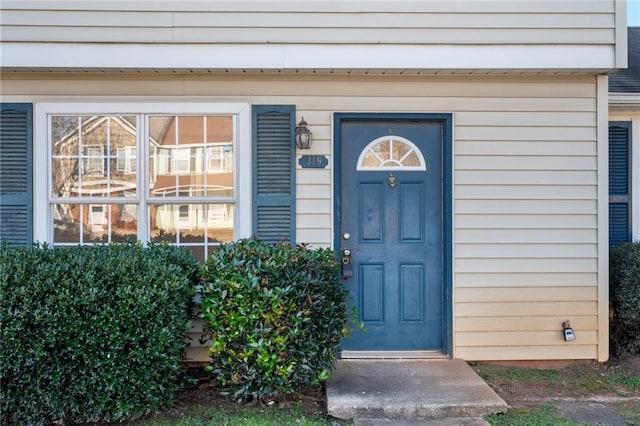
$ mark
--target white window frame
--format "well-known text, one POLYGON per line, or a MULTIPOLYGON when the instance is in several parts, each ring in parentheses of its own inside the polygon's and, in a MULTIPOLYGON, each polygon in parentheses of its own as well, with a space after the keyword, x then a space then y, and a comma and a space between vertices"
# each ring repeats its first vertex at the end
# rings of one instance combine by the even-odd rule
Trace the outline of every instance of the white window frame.
POLYGON ((422 152, 413 142, 403 137, 395 135, 389 135, 387 136, 380 137, 370 142, 361 152, 357 161, 357 171, 427 171, 426 161, 422 152), (369 151, 373 152, 373 147, 388 140, 391 144, 396 141, 409 147, 412 150, 409 152, 415 152, 418 158, 420 165, 418 166, 406 166, 402 164, 403 159, 409 155, 407 153, 401 160, 392 160, 400 164, 393 166, 383 166, 385 160, 378 158, 382 164, 378 166, 364 166, 363 164, 365 157, 369 151))
MULTIPOLYGON (((156 114, 187 115, 235 115, 234 179, 236 213, 234 220, 234 238, 246 238, 251 236, 252 224, 252 214, 251 183, 252 179, 251 124, 251 109, 249 103, 185 103, 181 102, 145 103, 81 103, 47 102, 35 104, 34 123, 34 143, 33 236, 35 241, 53 243, 53 211, 50 207, 52 202, 50 183, 52 150, 49 129, 51 115, 134 115, 138 117, 143 114, 147 116, 156 114)), ((148 188, 149 182, 147 159, 149 158, 148 140, 147 125, 143 126, 137 119, 137 146, 141 155, 136 155, 137 169, 137 188, 148 188)), ((148 194, 142 194, 139 190, 136 197, 114 200, 115 203, 138 204, 138 240, 149 241, 148 194)), ((210 199, 193 198, 188 201, 196 203, 200 202, 209 203, 210 199)), ((167 203, 173 203, 174 199, 167 199, 167 203)))

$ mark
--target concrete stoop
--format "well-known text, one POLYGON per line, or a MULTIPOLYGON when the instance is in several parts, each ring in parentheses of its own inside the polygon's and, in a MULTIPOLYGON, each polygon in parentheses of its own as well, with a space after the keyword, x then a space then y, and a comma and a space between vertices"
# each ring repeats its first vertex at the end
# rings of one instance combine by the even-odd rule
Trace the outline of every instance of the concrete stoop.
POLYGON ((327 410, 329 415, 342 419, 358 419, 361 425, 382 425, 386 423, 366 423, 367 421, 392 422, 387 424, 426 425, 466 424, 471 425, 487 424, 480 418, 487 414, 505 412, 509 406, 462 360, 340 360, 327 385, 327 410), (469 423, 425 423, 445 418, 456 418, 469 423), (423 423, 405 423, 413 421, 423 423))

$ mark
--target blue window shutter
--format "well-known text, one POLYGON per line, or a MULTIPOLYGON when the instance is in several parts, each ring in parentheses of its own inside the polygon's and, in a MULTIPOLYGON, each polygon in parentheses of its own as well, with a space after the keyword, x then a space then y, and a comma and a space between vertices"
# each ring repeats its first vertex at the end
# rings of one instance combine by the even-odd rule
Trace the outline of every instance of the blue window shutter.
POLYGON ((630 223, 631 213, 631 172, 630 168, 631 150, 631 122, 609 122, 609 245, 614 246, 620 243, 631 241, 631 227, 630 223))
POLYGON ((0 240, 6 240, 12 245, 30 245, 32 241, 32 118, 32 104, 21 104, 1 103, 0 108, 0 240))
POLYGON ((295 245, 295 148, 294 143, 295 121, 295 105, 254 105, 252 109, 254 170, 253 177, 253 232, 256 237, 270 243, 286 240, 295 245))

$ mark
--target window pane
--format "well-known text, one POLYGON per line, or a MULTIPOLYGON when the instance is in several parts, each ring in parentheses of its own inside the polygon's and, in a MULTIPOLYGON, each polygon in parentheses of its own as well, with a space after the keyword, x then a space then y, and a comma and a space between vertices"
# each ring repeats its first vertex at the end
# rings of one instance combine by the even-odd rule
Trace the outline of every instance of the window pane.
POLYGON ((416 152, 410 152, 404 159, 402 163, 404 167, 409 166, 418 167, 422 164, 420 164, 420 160, 416 152))
POLYGON ((151 197, 201 196, 220 197, 233 197, 233 117, 229 116, 154 116, 149 118, 150 133, 149 144, 149 170, 151 186, 149 192, 151 197))
POLYGON ((136 120, 134 116, 54 116, 51 121, 52 125, 51 131, 53 147, 52 173, 53 177, 52 197, 123 197, 136 195, 136 178, 137 160, 136 143, 137 139, 136 120))
POLYGON ((392 159, 400 161, 412 150, 409 146, 400 141, 394 141, 392 140, 393 145, 392 154, 391 152, 392 159))
POLYGON ((390 147, 390 142, 389 140, 385 140, 371 147, 371 150, 380 158, 384 161, 389 159, 391 158, 390 147))
POLYGON ((380 160, 373 152, 369 151, 365 155, 362 161, 362 166, 371 167, 376 167, 380 166, 381 162, 380 160))
POLYGON ((150 222, 152 241, 166 241, 174 243, 212 242, 229 242, 233 240, 233 204, 162 204, 150 206, 150 222))
POLYGON ((115 242, 128 241, 133 241, 137 240, 137 234, 138 222, 137 218, 138 210, 138 206, 134 204, 120 204, 111 206, 111 241, 115 242))
POLYGON ((54 156, 78 156, 78 133, 81 128, 80 123, 80 117, 76 116, 53 116, 51 119, 51 127, 52 125, 51 137, 53 148, 52 152, 54 156))
POLYGON ((137 239, 137 206, 133 204, 53 204, 54 228, 54 244, 77 244, 104 243, 137 239))
POLYGON ((52 197, 74 197, 79 196, 80 188, 79 166, 79 162, 78 158, 54 158, 52 164, 52 197))

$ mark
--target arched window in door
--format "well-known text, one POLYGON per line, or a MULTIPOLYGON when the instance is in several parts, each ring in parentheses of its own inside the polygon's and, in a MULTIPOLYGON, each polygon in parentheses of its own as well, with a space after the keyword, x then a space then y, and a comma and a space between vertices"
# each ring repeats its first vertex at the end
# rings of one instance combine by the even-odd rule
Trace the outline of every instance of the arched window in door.
POLYGON ((426 171, 426 162, 420 150, 414 143, 407 139, 399 136, 389 135, 374 140, 367 145, 362 151, 358 159, 357 166, 357 171, 426 171))

